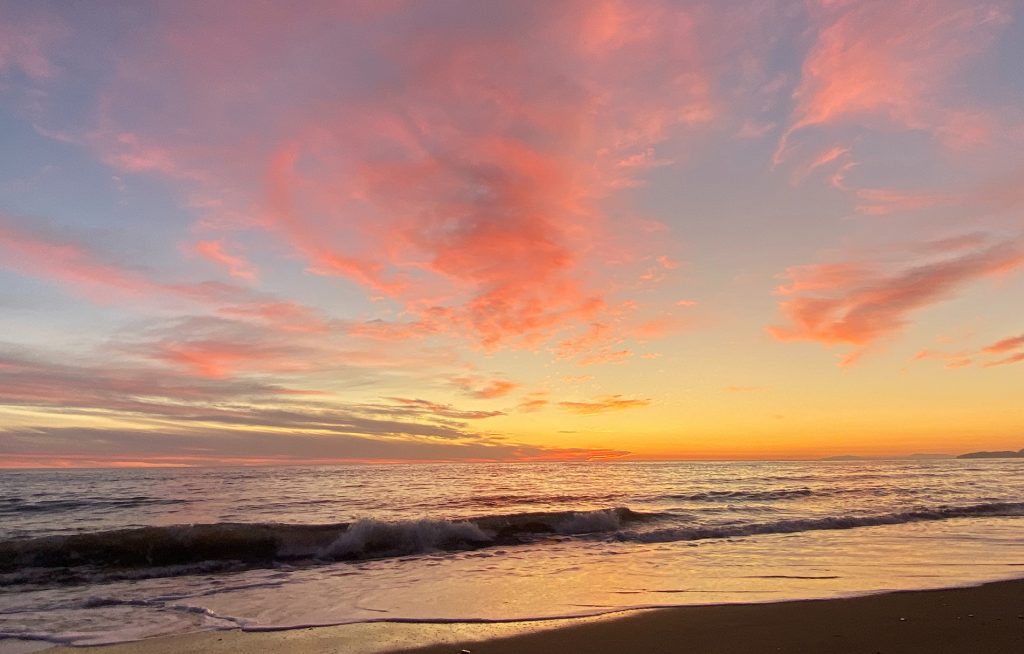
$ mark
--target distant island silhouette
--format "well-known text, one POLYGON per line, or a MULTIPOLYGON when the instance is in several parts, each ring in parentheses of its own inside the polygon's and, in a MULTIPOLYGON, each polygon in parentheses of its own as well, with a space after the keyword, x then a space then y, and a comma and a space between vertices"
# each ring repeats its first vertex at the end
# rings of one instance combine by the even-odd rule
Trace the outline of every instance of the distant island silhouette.
POLYGON ((1020 450, 1016 451, 981 451, 962 454, 957 457, 959 459, 977 459, 1000 458, 1024 458, 1024 447, 1020 450))
POLYGON ((860 461, 883 460, 920 460, 943 459, 969 459, 1024 458, 1024 448, 1017 451, 1008 450, 1002 451, 979 451, 955 455, 935 453, 917 453, 904 456, 880 457, 875 457, 856 455, 838 455, 821 458, 820 461, 860 461))

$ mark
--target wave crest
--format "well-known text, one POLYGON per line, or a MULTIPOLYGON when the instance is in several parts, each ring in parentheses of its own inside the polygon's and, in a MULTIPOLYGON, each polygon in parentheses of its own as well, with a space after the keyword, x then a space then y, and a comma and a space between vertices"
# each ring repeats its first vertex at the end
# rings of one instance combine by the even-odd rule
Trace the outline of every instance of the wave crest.
POLYGON ((639 532, 624 532, 616 535, 617 540, 652 543, 701 540, 759 535, 796 533, 808 531, 839 530, 862 527, 890 525, 958 518, 981 517, 1024 516, 1024 503, 987 503, 956 507, 949 507, 883 514, 856 516, 830 516, 818 518, 783 520, 761 523, 740 524, 717 527, 675 527, 639 532))
POLYGON ((624 525, 654 517, 624 508, 585 511, 545 512, 489 516, 460 520, 427 519, 406 521, 359 520, 352 523, 305 525, 226 523, 149 527, 27 539, 0 541, 0 582, 23 583, 25 569, 45 570, 47 579, 79 580, 82 567, 104 571, 107 576, 136 578, 141 568, 155 576, 184 574, 196 564, 218 564, 225 567, 272 565, 281 562, 359 560, 525 543, 540 537, 613 531, 624 525))
POLYGON ((343 524, 303 525, 226 523, 139 528, 62 536, 0 541, 0 585, 93 582, 104 580, 172 576, 292 563, 315 564, 478 549, 483 547, 531 543, 543 538, 592 535, 619 541, 646 543, 686 541, 852 528, 971 517, 1024 516, 1024 502, 949 506, 886 514, 818 517, 704 527, 676 514, 639 513, 624 507, 595 510, 507 514, 459 520, 428 519, 401 521, 365 519, 343 524))
POLYGON ((385 522, 369 519, 364 519, 353 523, 332 542, 320 551, 317 558, 343 560, 408 555, 440 550, 452 551, 488 545, 493 540, 473 522, 450 522, 442 520, 425 520, 394 522, 385 522))

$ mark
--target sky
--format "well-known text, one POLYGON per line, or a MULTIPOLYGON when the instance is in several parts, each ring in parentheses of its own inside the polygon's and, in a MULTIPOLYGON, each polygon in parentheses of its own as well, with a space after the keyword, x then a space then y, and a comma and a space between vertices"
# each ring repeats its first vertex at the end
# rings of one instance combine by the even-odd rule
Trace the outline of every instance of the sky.
POLYGON ((1024 3, 1019 0, 411 1, 67 2, 0 0, 0 467, 193 465, 343 462, 812 458, 843 454, 878 455, 1024 448, 1024 47, 1024 3))

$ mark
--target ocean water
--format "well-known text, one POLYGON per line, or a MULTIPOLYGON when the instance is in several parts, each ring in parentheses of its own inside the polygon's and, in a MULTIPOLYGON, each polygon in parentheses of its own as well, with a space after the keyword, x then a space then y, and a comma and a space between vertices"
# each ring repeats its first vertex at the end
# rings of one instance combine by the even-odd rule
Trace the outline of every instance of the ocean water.
POLYGON ((465 464, 240 468, 32 471, 0 471, 0 636, 77 645, 97 644, 211 629, 267 630, 372 621, 503 621, 591 615, 632 608, 730 602, 757 602, 972 584, 1024 575, 1024 460, 944 460, 940 461, 465 464))

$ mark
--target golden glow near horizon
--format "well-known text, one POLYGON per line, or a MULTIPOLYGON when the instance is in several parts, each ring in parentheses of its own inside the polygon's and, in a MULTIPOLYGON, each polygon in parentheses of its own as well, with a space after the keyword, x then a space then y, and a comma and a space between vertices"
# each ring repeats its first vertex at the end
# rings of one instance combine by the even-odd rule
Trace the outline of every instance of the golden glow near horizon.
POLYGON ((385 7, 199 4, 153 5, 143 11, 20 3, 0 11, 0 266, 0 466, 261 464, 273 462, 808 458, 845 454, 879 456, 1024 448, 1024 78, 1024 13, 1020 4, 998 0, 915 0, 901 3, 801 2, 606 2, 396 4, 385 7))

